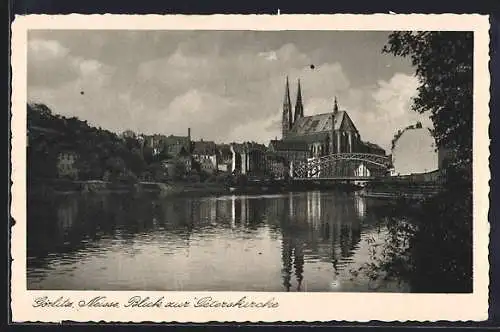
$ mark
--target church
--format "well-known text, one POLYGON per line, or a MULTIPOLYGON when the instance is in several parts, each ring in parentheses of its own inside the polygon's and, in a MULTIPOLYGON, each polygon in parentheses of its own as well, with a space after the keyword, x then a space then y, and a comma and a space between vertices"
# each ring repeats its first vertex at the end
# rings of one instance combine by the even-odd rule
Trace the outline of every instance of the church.
POLYGON ((269 145, 269 149, 275 153, 280 155, 290 161, 305 161, 311 158, 315 158, 335 153, 350 153, 357 152, 372 153, 381 155, 385 155, 385 150, 377 145, 362 141, 358 130, 349 116, 347 111, 339 109, 337 98, 334 99, 333 105, 331 111, 324 113, 307 116, 305 116, 301 90, 300 79, 298 81, 297 93, 294 109, 291 101, 288 77, 287 76, 282 113, 282 140, 272 140, 269 145))

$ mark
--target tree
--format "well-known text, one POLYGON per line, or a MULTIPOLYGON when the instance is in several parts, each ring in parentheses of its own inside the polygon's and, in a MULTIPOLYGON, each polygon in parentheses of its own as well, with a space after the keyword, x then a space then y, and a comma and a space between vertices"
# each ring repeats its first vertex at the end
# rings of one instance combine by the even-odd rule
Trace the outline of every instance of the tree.
POLYGON ((388 275, 402 275, 411 281, 413 292, 472 292, 472 134, 473 96, 472 86, 473 36, 472 32, 394 32, 389 36, 389 40, 382 51, 396 56, 409 57, 415 69, 419 84, 417 96, 413 99, 413 110, 422 113, 429 113, 434 126, 431 132, 438 146, 455 152, 447 167, 447 179, 443 191, 436 197, 422 201, 420 209, 412 210, 403 202, 393 211, 386 214, 387 226, 391 235, 385 246, 385 256, 369 268, 368 273, 378 268, 388 275), (408 245, 401 246, 401 240, 408 245))
POLYGON ((166 147, 162 147, 160 151, 156 158, 158 161, 169 160, 173 158, 172 155, 169 154, 167 149, 166 147))
POLYGON ((185 164, 181 161, 177 160, 175 163, 174 173, 176 178, 179 179, 185 176, 187 172, 186 173, 186 168, 185 164))
POLYGON ((154 158, 153 149, 149 146, 145 145, 142 150, 143 152, 143 159, 145 160, 146 164, 150 164, 154 162, 155 161, 154 158))
POLYGON ((429 113, 434 126, 433 134, 437 145, 457 152, 453 165, 467 172, 471 172, 472 156, 472 126, 473 104, 473 32, 439 31, 441 32, 395 32, 390 35, 388 43, 383 47, 383 52, 404 57, 410 57, 412 65, 416 68, 416 75, 419 81, 418 94, 413 102, 413 110, 422 113, 429 113))

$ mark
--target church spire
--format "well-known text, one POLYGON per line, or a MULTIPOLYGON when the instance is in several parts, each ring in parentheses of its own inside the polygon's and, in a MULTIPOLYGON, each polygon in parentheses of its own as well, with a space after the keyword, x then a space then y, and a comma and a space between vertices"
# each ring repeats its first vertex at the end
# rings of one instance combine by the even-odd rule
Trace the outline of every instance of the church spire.
POLYGON ((339 111, 338 106, 337 97, 335 96, 334 102, 334 106, 333 111, 335 114, 339 111))
POLYGON ((297 97, 295 107, 294 121, 296 122, 298 119, 304 116, 303 110, 303 106, 302 99, 301 90, 300 79, 298 79, 298 84, 297 97))
POLYGON ((292 114, 291 98, 290 97, 289 85, 288 76, 286 78, 286 87, 283 105, 282 124, 282 138, 284 139, 287 135, 292 126, 293 121, 292 114))

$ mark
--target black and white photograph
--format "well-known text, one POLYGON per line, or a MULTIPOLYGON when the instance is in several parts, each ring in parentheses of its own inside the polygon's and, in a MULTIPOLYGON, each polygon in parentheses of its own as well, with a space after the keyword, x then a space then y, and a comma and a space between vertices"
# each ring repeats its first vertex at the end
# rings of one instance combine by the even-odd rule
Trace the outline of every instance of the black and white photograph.
POLYGON ((324 293, 471 294, 476 291, 474 266, 475 228, 476 163, 488 163, 488 156, 476 157, 475 116, 487 119, 488 109, 478 109, 475 100, 479 82, 475 81, 475 32, 471 30, 373 29, 365 30, 138 29, 71 29, 30 29, 26 37, 26 120, 25 269, 27 291, 227 292, 276 293, 324 293))

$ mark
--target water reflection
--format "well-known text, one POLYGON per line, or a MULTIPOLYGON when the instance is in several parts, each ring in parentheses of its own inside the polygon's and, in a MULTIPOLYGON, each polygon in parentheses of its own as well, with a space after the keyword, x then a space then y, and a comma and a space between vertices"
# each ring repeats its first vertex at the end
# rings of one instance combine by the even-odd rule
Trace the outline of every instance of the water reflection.
POLYGON ((150 289, 180 287, 185 290, 329 291, 329 286, 346 266, 352 262, 361 245, 362 233, 370 232, 375 221, 369 218, 370 204, 361 197, 339 193, 312 191, 312 192, 262 196, 233 196, 198 198, 168 198, 160 199, 147 195, 74 195, 45 198, 31 198, 28 207, 28 283, 31 288, 47 288, 84 287, 94 289, 150 289), (64 266, 80 271, 81 275, 69 275, 64 266), (143 265, 142 269, 124 264, 132 260, 143 265), (115 271, 111 271, 114 264, 119 264, 115 271), (85 279, 84 286, 79 278, 85 279), (155 271, 147 271, 146 266, 155 271))

